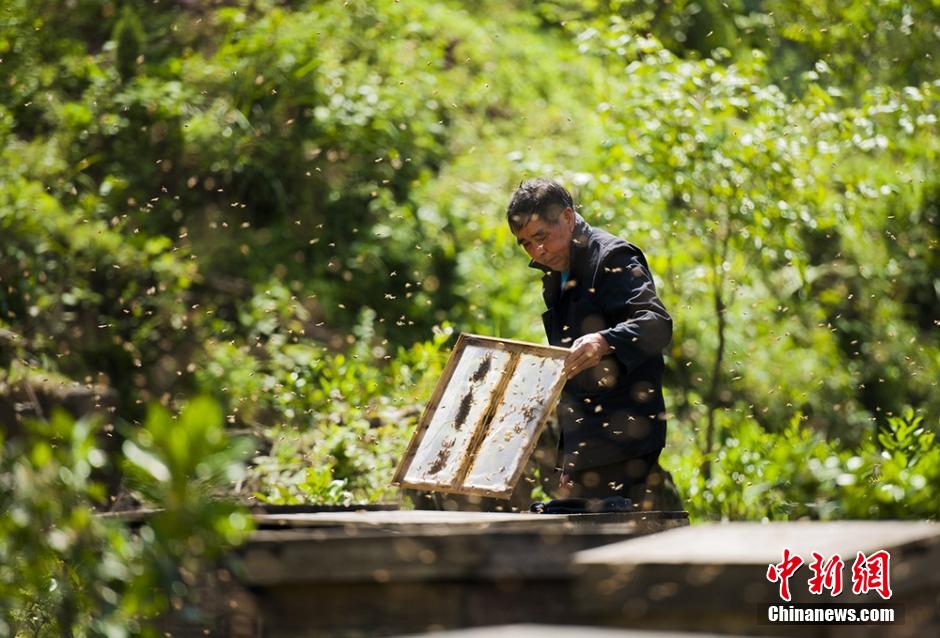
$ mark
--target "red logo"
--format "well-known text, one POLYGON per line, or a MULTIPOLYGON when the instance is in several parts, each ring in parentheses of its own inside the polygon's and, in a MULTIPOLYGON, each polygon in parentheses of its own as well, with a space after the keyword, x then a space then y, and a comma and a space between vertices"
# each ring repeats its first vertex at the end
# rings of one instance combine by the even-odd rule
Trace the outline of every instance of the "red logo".
POLYGON ((854 594, 865 594, 872 590, 876 591, 883 599, 888 600, 892 595, 889 570, 890 556, 886 550, 880 550, 866 557, 862 552, 858 552, 852 567, 853 586, 852 590, 854 594))
MULTIPOLYGON (((861 595, 874 591, 887 601, 892 595, 890 584, 890 554, 884 550, 879 550, 867 556, 859 550, 851 569, 853 594, 861 595)), ((813 575, 807 581, 810 594, 821 595, 825 589, 834 597, 842 593, 843 585, 843 573, 845 564, 842 558, 836 554, 827 559, 817 552, 812 552, 812 562, 808 564, 813 575)), ((792 553, 788 548, 784 548, 782 562, 769 565, 766 573, 767 581, 779 584, 779 597, 785 601, 791 601, 790 579, 804 563, 801 557, 792 553)))
POLYGON ((779 594, 782 599, 789 602, 791 598, 789 587, 789 579, 803 563, 803 559, 798 556, 791 554, 789 548, 784 548, 784 557, 782 562, 778 564, 769 564, 767 572, 767 579, 771 582, 779 582, 779 594))
POLYGON ((823 556, 816 552, 812 552, 813 561, 809 566, 813 573, 813 577, 808 580, 810 594, 821 595, 824 589, 828 589, 832 596, 838 596, 842 590, 842 575, 844 563, 839 555, 832 556, 823 564, 823 556))

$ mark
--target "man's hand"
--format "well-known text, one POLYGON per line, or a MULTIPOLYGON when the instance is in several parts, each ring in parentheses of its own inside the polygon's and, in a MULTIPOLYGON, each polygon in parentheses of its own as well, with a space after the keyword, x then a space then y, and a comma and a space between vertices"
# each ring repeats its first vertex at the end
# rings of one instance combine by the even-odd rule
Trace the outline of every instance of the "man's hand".
POLYGON ((570 497, 575 487, 574 483, 571 479, 571 475, 567 472, 563 472, 560 476, 559 481, 559 486, 557 492, 559 498, 566 498, 570 497))
POLYGON ((591 333, 576 339, 571 346, 571 350, 565 361, 564 368, 566 375, 570 378, 585 370, 598 364, 604 356, 611 352, 612 348, 604 337, 599 333, 591 333))

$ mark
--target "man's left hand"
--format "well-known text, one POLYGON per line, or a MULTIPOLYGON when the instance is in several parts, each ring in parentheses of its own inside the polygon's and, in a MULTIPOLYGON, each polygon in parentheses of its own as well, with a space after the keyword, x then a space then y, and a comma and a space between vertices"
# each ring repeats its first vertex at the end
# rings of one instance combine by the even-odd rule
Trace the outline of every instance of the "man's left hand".
POLYGON ((603 356, 611 352, 612 348, 604 337, 599 333, 591 333, 578 338, 573 342, 570 352, 565 361, 564 367, 566 375, 570 378, 585 370, 598 364, 603 356))

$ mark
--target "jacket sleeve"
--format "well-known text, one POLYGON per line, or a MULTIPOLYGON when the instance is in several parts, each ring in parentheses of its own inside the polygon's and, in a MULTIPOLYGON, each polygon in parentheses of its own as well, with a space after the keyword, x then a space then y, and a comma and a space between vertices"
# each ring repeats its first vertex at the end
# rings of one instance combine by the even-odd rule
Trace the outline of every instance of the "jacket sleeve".
POLYGON ((672 320, 656 292, 652 276, 641 253, 635 253, 625 247, 612 251, 601 263, 595 279, 594 298, 602 310, 606 322, 609 327, 599 332, 614 349, 614 355, 631 372, 652 356, 660 354, 672 339, 672 320))

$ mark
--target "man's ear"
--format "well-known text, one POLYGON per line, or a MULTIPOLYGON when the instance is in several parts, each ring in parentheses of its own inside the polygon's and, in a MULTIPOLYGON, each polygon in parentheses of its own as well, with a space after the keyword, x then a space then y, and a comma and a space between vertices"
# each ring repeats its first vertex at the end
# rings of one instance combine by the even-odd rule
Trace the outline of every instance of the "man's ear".
POLYGON ((575 218, 575 215, 572 207, 566 207, 562 212, 561 218, 569 227, 573 227, 575 218))

